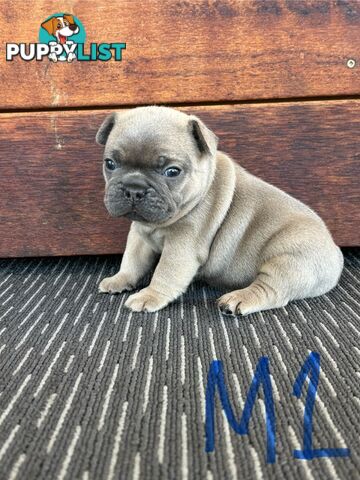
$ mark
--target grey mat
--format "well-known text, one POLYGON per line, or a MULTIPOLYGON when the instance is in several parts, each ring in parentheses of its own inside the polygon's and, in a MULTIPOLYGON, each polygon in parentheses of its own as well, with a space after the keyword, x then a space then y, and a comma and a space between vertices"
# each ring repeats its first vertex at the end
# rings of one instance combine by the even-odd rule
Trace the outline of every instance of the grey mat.
POLYGON ((213 300, 222 292, 195 284, 181 299, 157 314, 131 314, 122 306, 127 295, 109 296, 96 292, 100 279, 115 272, 119 262, 119 256, 0 260, 0 479, 171 479, 283 478, 298 479, 360 478, 360 344, 360 253, 351 249, 346 256, 346 267, 339 286, 325 297, 289 304, 286 308, 240 318, 220 317, 213 300), (239 436, 228 426, 217 399, 215 426, 215 452, 205 453, 204 404, 207 372, 211 361, 216 358, 222 361, 226 383, 235 413, 239 417, 258 359, 264 355, 269 358, 276 414, 276 464, 266 464, 266 432, 263 409, 264 397, 261 389, 251 417, 249 435, 239 436), (350 458, 319 458, 308 461, 293 458, 293 448, 301 448, 303 429, 303 412, 307 386, 299 400, 291 394, 294 381, 310 350, 321 354, 321 373, 313 420, 313 448, 351 448, 350 458))

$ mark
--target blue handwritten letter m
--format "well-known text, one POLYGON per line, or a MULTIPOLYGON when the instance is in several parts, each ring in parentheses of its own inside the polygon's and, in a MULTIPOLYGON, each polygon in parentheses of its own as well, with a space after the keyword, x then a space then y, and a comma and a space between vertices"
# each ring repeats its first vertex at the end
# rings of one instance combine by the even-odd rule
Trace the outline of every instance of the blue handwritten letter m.
POLYGON ((249 420, 250 420, 257 393, 262 384, 265 398, 266 418, 267 440, 267 463, 275 463, 275 414, 271 383, 269 371, 269 362, 267 357, 261 357, 257 365, 256 369, 246 400, 241 418, 239 423, 237 422, 231 406, 225 384, 221 361, 215 360, 211 362, 207 380, 206 397, 206 452, 210 452, 214 450, 215 446, 215 400, 216 386, 218 389, 221 403, 228 421, 230 425, 236 433, 243 435, 248 434, 249 420))

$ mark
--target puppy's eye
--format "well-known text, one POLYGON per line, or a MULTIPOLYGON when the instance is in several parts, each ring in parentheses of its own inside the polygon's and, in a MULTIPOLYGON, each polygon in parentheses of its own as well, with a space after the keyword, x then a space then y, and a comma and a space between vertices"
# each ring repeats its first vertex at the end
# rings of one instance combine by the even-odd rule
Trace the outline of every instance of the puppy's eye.
POLYGON ((60 29, 61 28, 61 24, 57 24, 57 28, 60 29))
POLYGON ((170 177, 174 177, 178 176, 181 172, 181 170, 177 167, 168 167, 163 173, 164 176, 170 177))
POLYGON ((111 159, 105 159, 105 165, 108 170, 112 171, 116 169, 116 165, 114 161, 111 159))

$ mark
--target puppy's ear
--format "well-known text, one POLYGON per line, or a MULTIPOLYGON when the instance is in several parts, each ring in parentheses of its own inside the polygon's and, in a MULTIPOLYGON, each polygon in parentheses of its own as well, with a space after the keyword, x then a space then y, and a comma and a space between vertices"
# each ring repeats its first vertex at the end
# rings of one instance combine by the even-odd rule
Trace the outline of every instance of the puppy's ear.
POLYGON ((74 18, 73 15, 69 14, 64 14, 63 17, 67 20, 68 20, 70 24, 75 24, 74 18))
POLYGON ((218 137, 208 128, 205 125, 200 119, 195 116, 191 116, 189 122, 188 128, 194 140, 201 155, 208 154, 213 156, 216 154, 218 141, 218 137))
POLYGON ((106 118, 103 122, 98 131, 96 135, 96 142, 101 145, 105 145, 109 135, 115 124, 116 118, 116 114, 115 112, 106 117, 106 118))
POLYGON ((54 17, 53 17, 49 19, 41 24, 41 25, 50 35, 54 35, 56 29, 55 24, 56 21, 57 23, 57 19, 54 17))

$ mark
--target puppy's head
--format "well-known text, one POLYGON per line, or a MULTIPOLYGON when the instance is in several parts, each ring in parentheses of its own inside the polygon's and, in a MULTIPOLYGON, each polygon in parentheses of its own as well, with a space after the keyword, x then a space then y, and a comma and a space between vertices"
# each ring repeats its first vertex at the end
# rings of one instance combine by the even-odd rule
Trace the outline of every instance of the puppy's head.
POLYGON ((111 216, 122 216, 148 224, 156 224, 172 223, 185 214, 199 202, 211 182, 214 169, 218 138, 198 118, 170 108, 152 106, 150 107, 140 107, 121 113, 114 113, 106 118, 96 135, 97 142, 105 147, 104 153, 103 172, 105 180, 105 205, 111 216))
POLYGON ((66 43, 67 37, 71 36, 79 32, 79 28, 75 22, 73 15, 65 14, 61 17, 53 17, 42 23, 42 27, 51 35, 57 38, 60 43, 66 43))

